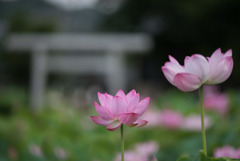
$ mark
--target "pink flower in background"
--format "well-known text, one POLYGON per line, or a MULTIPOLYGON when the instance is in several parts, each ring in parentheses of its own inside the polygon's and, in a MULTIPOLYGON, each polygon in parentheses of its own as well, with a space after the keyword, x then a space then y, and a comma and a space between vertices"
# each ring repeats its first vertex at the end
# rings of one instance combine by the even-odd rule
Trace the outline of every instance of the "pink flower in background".
MULTIPOLYGON (((141 117, 148 120, 149 122, 148 121, 149 126, 163 126, 164 128, 171 129, 181 129, 189 131, 201 131, 201 116, 199 115, 195 115, 183 116, 180 112, 169 109, 165 109, 161 111, 159 110, 152 110, 146 111, 146 113, 141 117), (151 117, 152 115, 152 119, 151 117)), ((205 116, 204 121, 205 119, 205 128, 207 129, 211 127, 212 123, 211 117, 205 116)))
POLYGON ((215 149, 214 153, 214 157, 227 157, 236 159, 240 159, 240 148, 236 149, 232 148, 234 147, 228 146, 225 146, 215 149))
MULTIPOLYGON (((125 154, 125 161, 149 161, 149 159, 152 155, 158 151, 159 147, 159 146, 156 142, 152 141, 148 142, 136 144, 134 150, 130 151, 126 151, 125 154)), ((119 153, 115 159, 114 161, 121 161, 121 154, 119 153)))
POLYGON ((178 61, 174 58, 171 56, 169 56, 169 62, 166 62, 162 68, 162 70, 165 76, 170 83, 175 86, 179 89, 185 92, 193 91, 199 88, 201 85, 206 84, 211 85, 220 83, 226 80, 230 75, 233 67, 232 50, 228 50, 225 54, 221 53, 221 49, 217 49, 212 55, 211 57, 206 59, 204 56, 197 54, 192 55, 191 57, 187 56, 184 61, 184 66, 180 65, 178 61))
POLYGON ((226 94, 222 93, 219 92, 217 87, 215 86, 207 86, 205 87, 204 88, 204 104, 206 109, 213 110, 219 113, 219 114, 224 115, 228 112, 229 108, 229 102, 228 98, 226 94))
MULTIPOLYGON (((185 118, 184 119, 181 126, 182 129, 192 131, 201 131, 201 116, 199 115, 192 115, 188 116, 185 118)), ((204 120, 205 124, 205 128, 207 129, 211 127, 212 123, 212 122, 210 118, 210 117, 205 116, 204 120)))
POLYGON ((136 144, 135 149, 136 152, 145 156, 150 156, 157 152, 159 148, 159 146, 155 141, 151 141, 149 142, 148 142, 136 144))
POLYGON ((38 157, 42 157, 43 155, 42 151, 40 147, 40 146, 33 144, 32 143, 29 147, 29 150, 31 154, 38 157))
POLYGON ((67 153, 64 149, 59 147, 55 147, 54 149, 54 153, 57 158, 63 160, 67 158, 67 153))
POLYGON ((148 126, 146 127, 162 126, 166 128, 175 129, 181 126, 183 119, 183 118, 182 114, 176 111, 168 109, 165 109, 161 111, 159 110, 147 110, 141 118, 148 120, 148 126))
POLYGON ((152 127, 161 125, 160 116, 161 118, 161 112, 160 110, 156 110, 148 109, 142 116, 141 118, 145 120, 148 120, 148 126, 145 127, 152 127))
MULTIPOLYGON (((136 151, 125 151, 124 156, 124 160, 127 161, 149 161, 148 158, 148 156, 144 156, 135 152, 136 151)), ((121 154, 119 153, 115 159, 114 161, 121 161, 121 154)))
POLYGON ((98 92, 98 97, 101 104, 101 105, 95 102, 94 104, 97 112, 99 116, 91 116, 91 118, 95 123, 106 127, 108 130, 113 131, 117 129, 123 124, 133 127, 141 127, 146 125, 148 121, 144 120, 139 120, 138 118, 144 113, 148 106, 149 105, 150 97, 145 98, 141 102, 139 99, 139 94, 138 92, 137 94, 135 90, 130 91, 127 95, 121 90, 119 90, 116 95, 117 96, 112 96, 106 93, 103 94, 98 92))
MULTIPOLYGON (((165 109, 161 111, 159 110, 148 110, 142 117, 143 119, 147 119, 149 121, 148 124, 150 127, 153 126, 163 126, 164 128, 171 129, 181 129, 191 131, 201 131, 201 119, 200 115, 195 115, 183 116, 180 112, 169 109, 165 109)), ((206 116, 205 117, 205 123, 206 129, 210 128, 212 124, 212 121, 210 117, 206 116)))
POLYGON ((181 126, 183 119, 183 115, 182 117, 181 113, 171 110, 167 109, 163 110, 160 116, 160 122, 162 126, 173 129, 179 128, 181 126))

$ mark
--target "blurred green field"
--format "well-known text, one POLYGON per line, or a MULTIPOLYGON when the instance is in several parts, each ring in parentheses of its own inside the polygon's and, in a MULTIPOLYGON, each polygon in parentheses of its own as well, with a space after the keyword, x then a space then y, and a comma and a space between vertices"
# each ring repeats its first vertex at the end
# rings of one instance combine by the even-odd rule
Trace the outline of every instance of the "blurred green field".
MULTIPOLYGON (((27 105, 27 95, 26 91, 16 88, 4 89, 0 93, 0 161, 55 161, 59 160, 70 161, 113 161, 116 156, 120 151, 120 129, 113 132, 107 131, 105 127, 94 124, 91 120, 89 116, 97 114, 96 113, 93 105, 84 110, 76 109, 67 100, 61 99, 56 104, 52 103, 38 112, 30 111, 27 105)), ((159 145, 159 149, 155 155, 159 161, 174 161, 180 156, 185 155, 194 156, 202 148, 201 132, 181 129, 174 129, 161 126, 148 126, 141 128, 125 128, 125 150, 132 150, 136 144, 150 141, 154 141, 159 145)), ((240 147, 240 129, 239 125, 240 119, 240 90, 235 89, 226 91, 230 103, 228 112, 224 117, 213 111, 206 111, 206 113, 212 120, 212 125, 207 131, 208 155, 212 156, 215 148, 225 145, 230 145, 236 148, 240 147)), ((201 113, 198 107, 198 92, 188 93, 183 93, 175 89, 171 89, 152 99, 149 109, 153 109, 158 110, 170 108, 175 111, 181 112, 184 116, 201 113)))

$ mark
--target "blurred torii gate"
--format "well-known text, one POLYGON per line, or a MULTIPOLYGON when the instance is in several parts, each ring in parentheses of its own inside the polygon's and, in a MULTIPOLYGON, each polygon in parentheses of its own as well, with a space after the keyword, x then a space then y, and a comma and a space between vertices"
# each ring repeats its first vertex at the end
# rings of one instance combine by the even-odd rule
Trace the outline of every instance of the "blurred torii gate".
POLYGON ((36 109, 42 106, 43 102, 43 97, 46 85, 47 75, 50 72, 72 73, 83 74, 89 73, 94 74, 100 74, 106 77, 106 84, 109 92, 113 94, 120 88, 124 89, 126 86, 126 78, 124 60, 124 56, 127 52, 144 53, 152 48, 152 42, 150 37, 145 34, 77 34, 73 33, 69 34, 16 34, 9 35, 6 45, 7 49, 11 51, 30 51, 32 55, 31 70, 31 89, 30 104, 32 108, 36 109), (83 51, 95 53, 86 55, 80 53, 76 56, 72 57, 66 54, 55 56, 49 54, 50 51, 83 51), (97 52, 102 54, 95 54, 97 52))

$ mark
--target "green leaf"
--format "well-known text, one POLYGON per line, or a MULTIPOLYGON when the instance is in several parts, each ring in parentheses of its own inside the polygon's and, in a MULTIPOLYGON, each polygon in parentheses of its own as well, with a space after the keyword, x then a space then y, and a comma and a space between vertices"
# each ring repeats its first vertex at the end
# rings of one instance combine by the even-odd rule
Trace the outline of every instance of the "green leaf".
POLYGON ((190 161, 190 157, 188 155, 184 155, 180 157, 179 157, 177 161, 190 161))
POLYGON ((186 157, 182 157, 178 158, 178 160, 176 161, 190 161, 190 158, 185 156, 186 157))
POLYGON ((199 152, 192 160, 193 161, 200 161, 201 157, 199 152))

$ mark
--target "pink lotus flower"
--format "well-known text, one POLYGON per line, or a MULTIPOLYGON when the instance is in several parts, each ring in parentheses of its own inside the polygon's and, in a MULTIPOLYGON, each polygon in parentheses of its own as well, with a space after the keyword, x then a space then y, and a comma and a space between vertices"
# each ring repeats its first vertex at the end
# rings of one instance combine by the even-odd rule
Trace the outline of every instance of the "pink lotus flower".
POLYGON ((65 160, 67 157, 68 156, 67 153, 63 148, 59 147, 55 147, 54 149, 54 153, 57 158, 61 160, 65 160))
MULTIPOLYGON (((201 131, 201 116, 199 115, 193 115, 195 114, 188 116, 185 118, 184 119, 181 126, 181 129, 189 131, 201 131)), ((206 129, 210 128, 212 124, 212 121, 210 117, 206 116, 204 117, 205 127, 206 129)))
POLYGON ((184 61, 184 66, 181 66, 178 61, 171 56, 169 56, 170 62, 166 62, 162 68, 162 70, 165 76, 170 83, 175 86, 181 90, 186 92, 191 91, 198 89, 201 85, 205 84, 210 85, 217 84, 225 81, 230 75, 232 71, 233 67, 232 50, 228 50, 224 55, 221 51, 221 49, 217 49, 212 55, 211 57, 206 59, 204 56, 197 54, 192 55, 191 57, 187 56, 184 61))
POLYGON ((32 155, 39 157, 43 157, 42 148, 41 150, 40 146, 33 144, 32 143, 29 147, 29 150, 32 155))
POLYGON ((147 127, 163 126, 165 128, 172 129, 176 129, 180 127, 181 127, 182 122, 184 119, 181 113, 178 112, 170 109, 165 109, 161 111, 156 109, 154 110, 147 110, 143 115, 141 118, 147 120, 148 120, 148 125, 147 127))
MULTIPOLYGON (((125 153, 124 160, 127 161, 149 161, 148 158, 148 156, 144 156, 135 152, 136 151, 126 151, 125 153)), ((119 153, 115 159, 114 161, 121 161, 121 154, 119 153)))
POLYGON ((217 112, 221 115, 223 116, 228 112, 229 108, 229 100, 227 95, 223 93, 220 93, 217 87, 215 86, 207 86, 205 87, 204 88, 204 104, 205 108, 209 110, 213 110, 217 112))
POLYGON ((161 115, 161 111, 156 109, 155 110, 149 109, 141 116, 142 119, 147 120, 148 120, 148 126, 145 127, 153 127, 161 125, 161 119, 160 121, 161 115))
POLYGON ((221 83, 228 79, 232 71, 233 67, 232 51, 231 49, 229 50, 224 54, 222 53, 220 48, 214 52, 210 58, 209 57, 207 58, 209 63, 209 74, 208 79, 206 83, 206 84, 210 85, 217 84, 221 83))
MULTIPOLYGON (((130 150, 125 152, 125 161, 150 161, 149 158, 153 156, 153 154, 157 152, 159 148, 159 145, 154 141, 149 141, 151 142, 140 143, 136 144, 134 150, 130 150)), ((121 161, 121 154, 119 153, 116 157, 114 161, 121 161)), ((154 159, 156 159, 155 156, 154 159)))
POLYGON ((157 152, 159 148, 159 145, 154 141, 148 141, 150 142, 140 143, 136 144, 135 149, 136 152, 145 156, 150 156, 157 152))
POLYGON ((163 110, 163 111, 160 116, 160 120, 161 124, 162 125, 167 128, 174 129, 176 129, 180 127, 182 123, 183 119, 183 115, 182 117, 181 113, 171 110, 167 109, 163 110))
POLYGON ((214 153, 214 157, 227 157, 236 159, 240 159, 240 148, 236 149, 232 148, 234 147, 228 146, 223 146, 223 147, 215 149, 214 153))
POLYGON ((144 120, 138 120, 139 117, 144 113, 148 106, 150 99, 149 97, 146 98, 139 102, 139 94, 138 92, 137 94, 135 90, 130 91, 126 96, 122 90, 119 90, 116 95, 115 97, 108 94, 107 93, 103 94, 98 92, 98 97, 101 104, 101 107, 98 103, 94 103, 96 110, 99 115, 100 116, 91 116, 91 118, 95 123, 106 127, 108 130, 113 131, 117 129, 123 124, 124 124, 131 127, 141 127, 146 125, 148 121, 144 120))

